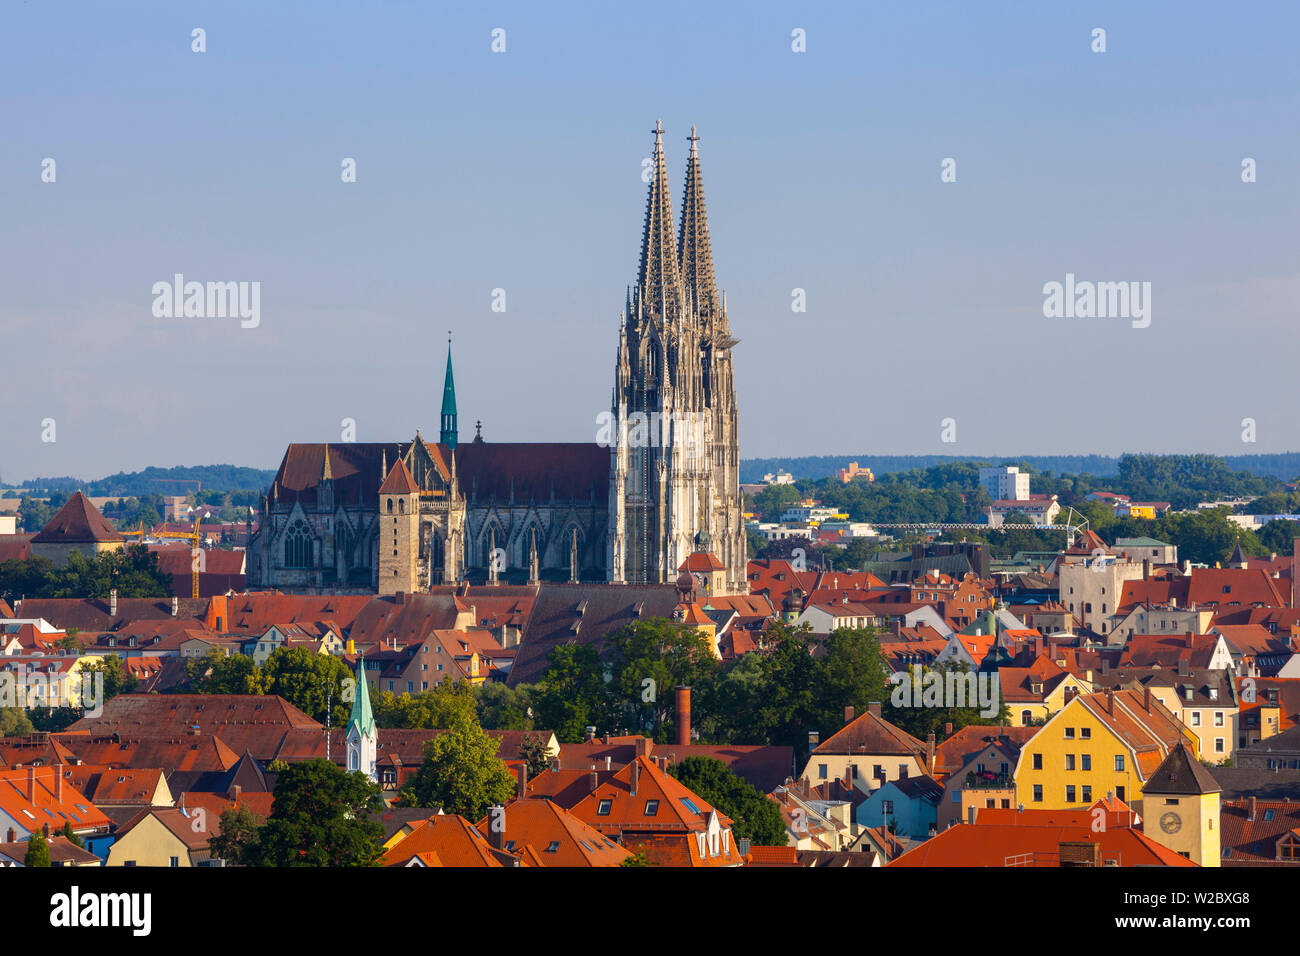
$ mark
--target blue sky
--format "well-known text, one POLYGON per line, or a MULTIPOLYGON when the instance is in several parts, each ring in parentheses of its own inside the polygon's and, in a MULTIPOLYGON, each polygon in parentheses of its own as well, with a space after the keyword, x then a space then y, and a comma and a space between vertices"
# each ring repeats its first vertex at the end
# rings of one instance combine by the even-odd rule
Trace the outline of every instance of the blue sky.
POLYGON ((697 123, 718 280, 726 287, 734 332, 742 456, 869 453, 1273 452, 1300 448, 1291 408, 1299 330, 1296 12, 1286 4, 1002 3, 705 4, 108 3, 9 3, 0 14, 0 328, 6 348, 0 476, 97 475, 155 465, 226 462, 273 467, 290 441, 338 441, 346 417, 364 442, 436 434, 447 330, 453 329, 462 438, 480 418, 487 440, 592 440, 610 394, 619 309, 636 269, 652 126, 663 117, 674 202, 679 204, 690 126, 697 123), (261 325, 216 318, 154 318, 151 287, 179 272, 194 280, 261 282, 261 325), (1042 286, 1065 278, 1152 283, 1152 321, 1044 318, 1042 286), (340 182, 342 158, 357 160, 357 183, 340 182), (1241 182, 1242 158, 1256 159, 1258 182, 1241 182), (944 158, 957 160, 957 182, 939 181, 944 158), (806 30, 807 53, 791 52, 792 29, 806 30), (1243 418, 1256 420, 1257 443, 1241 442, 1243 418), (491 312, 492 289, 506 289, 506 313, 491 312), (205 29, 207 52, 191 52, 192 28, 205 29), (791 312, 792 289, 806 290, 807 312, 791 312), (1106 29, 1106 53, 1091 52, 1093 28, 1106 29), (41 182, 43 158, 56 160, 57 182, 41 182), (957 442, 941 442, 942 419, 955 419, 957 442), (506 30, 506 53, 490 52, 495 27, 506 30), (49 417, 58 440, 41 441, 49 417))

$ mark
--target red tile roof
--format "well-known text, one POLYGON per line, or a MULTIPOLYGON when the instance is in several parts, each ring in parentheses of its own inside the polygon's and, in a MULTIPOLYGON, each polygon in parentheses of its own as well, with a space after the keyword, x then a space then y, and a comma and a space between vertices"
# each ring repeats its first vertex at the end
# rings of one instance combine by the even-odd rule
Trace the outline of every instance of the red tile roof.
POLYGON ((115 530, 82 492, 77 491, 32 540, 36 544, 97 543, 124 542, 126 538, 115 530))

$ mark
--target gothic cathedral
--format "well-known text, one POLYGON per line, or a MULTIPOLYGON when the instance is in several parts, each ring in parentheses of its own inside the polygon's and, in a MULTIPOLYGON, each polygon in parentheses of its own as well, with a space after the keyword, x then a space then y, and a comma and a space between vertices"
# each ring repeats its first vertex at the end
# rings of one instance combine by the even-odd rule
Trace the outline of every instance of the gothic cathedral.
POLYGON ((739 487, 737 416, 726 300, 715 285, 697 144, 693 129, 680 227, 674 235, 661 125, 657 128, 639 271, 621 318, 608 438, 590 443, 529 443, 459 442, 454 380, 449 348, 437 444, 425 441, 418 431, 411 442, 290 445, 263 502, 257 530, 249 536, 248 586, 314 593, 374 590, 382 594, 421 591, 440 584, 561 581, 672 583, 690 554, 706 552, 733 594, 746 592, 746 544, 739 487))

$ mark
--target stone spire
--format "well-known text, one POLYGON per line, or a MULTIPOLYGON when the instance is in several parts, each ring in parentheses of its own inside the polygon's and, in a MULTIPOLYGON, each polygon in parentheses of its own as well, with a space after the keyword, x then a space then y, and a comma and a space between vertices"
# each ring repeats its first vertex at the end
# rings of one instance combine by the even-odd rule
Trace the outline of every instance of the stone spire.
POLYGON ((697 144, 700 139, 692 126, 690 152, 685 185, 678 243, 681 277, 689 300, 702 326, 708 328, 720 313, 719 298, 714 276, 713 264, 697 144))
POLYGON ((653 158, 654 178, 650 184, 647 202, 638 283, 640 296, 646 308, 654 312, 675 313, 680 289, 668 179, 664 154, 662 122, 658 120, 655 131, 656 139, 653 158))
POLYGON ((498 584, 497 551, 495 543, 495 527, 490 530, 490 535, 488 564, 489 576, 488 583, 494 585, 498 584))
POLYGON ((530 531, 529 574, 528 585, 537 585, 539 582, 539 568, 538 553, 536 543, 536 527, 534 526, 530 531))
POLYGON ((576 527, 572 531, 570 555, 570 583, 579 583, 578 538, 576 527))
POLYGON ((451 352, 451 341, 449 332, 448 351, 444 383, 444 389, 441 412, 441 427, 440 442, 454 451, 458 440, 457 413, 453 372, 451 352))

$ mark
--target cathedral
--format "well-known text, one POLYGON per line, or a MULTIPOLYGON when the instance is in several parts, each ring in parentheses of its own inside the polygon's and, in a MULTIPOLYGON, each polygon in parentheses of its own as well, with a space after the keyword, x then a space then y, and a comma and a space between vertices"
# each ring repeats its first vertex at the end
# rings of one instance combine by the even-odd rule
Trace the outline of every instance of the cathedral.
POLYGON ((262 502, 258 529, 250 535, 247 564, 249 586, 305 593, 415 592, 450 583, 580 581, 639 584, 672 582, 691 553, 712 553, 731 593, 746 593, 746 543, 739 486, 737 415, 726 299, 715 283, 696 134, 692 131, 680 224, 674 227, 661 124, 657 124, 638 274, 620 318, 612 400, 606 428, 592 443, 503 443, 460 440, 450 347, 446 367, 438 441, 426 441, 418 431, 410 442, 291 444, 262 502))

